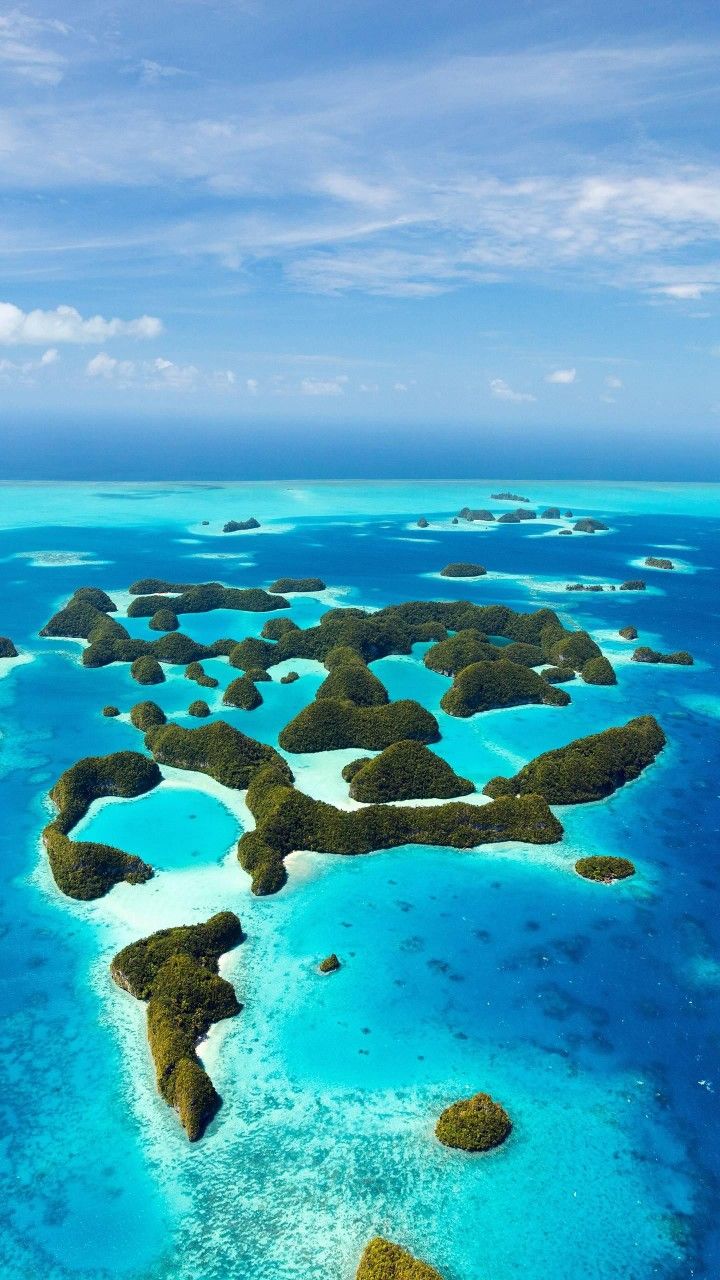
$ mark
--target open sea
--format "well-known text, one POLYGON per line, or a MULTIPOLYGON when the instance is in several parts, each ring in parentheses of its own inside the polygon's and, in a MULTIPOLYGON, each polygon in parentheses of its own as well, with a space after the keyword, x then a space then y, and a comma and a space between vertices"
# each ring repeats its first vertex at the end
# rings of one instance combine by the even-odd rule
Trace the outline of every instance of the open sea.
MULTIPOLYGON (((0 1279, 18 1280, 352 1280, 363 1245, 376 1233, 396 1240, 452 1280, 715 1280, 720 1276, 720 748, 720 485, 534 483, 512 481, 539 508, 552 504, 604 520, 610 532, 559 538, 557 522, 452 526, 451 517, 464 505, 509 509, 489 496, 508 481, 255 484, 24 484, 0 486, 0 633, 15 640, 22 657, 0 663, 0 1279), (477 786, 575 738, 651 712, 665 729, 669 745, 642 777, 603 802, 558 810, 566 835, 558 845, 505 844, 468 851, 410 846, 357 858, 292 854, 287 887, 274 897, 253 898, 234 851, 249 817, 242 797, 203 777, 168 769, 158 790, 137 800, 96 802, 74 836, 111 842, 150 861, 158 873, 145 886, 120 885, 95 903, 71 902, 55 889, 40 843, 52 782, 80 756, 143 746, 128 720, 103 719, 101 707, 154 698, 183 725, 190 700, 207 694, 213 712, 268 744, 314 694, 325 673, 318 663, 293 661, 274 669, 255 712, 220 708, 221 691, 235 673, 222 658, 204 664, 221 688, 201 692, 172 667, 164 685, 143 692, 123 665, 85 670, 77 641, 38 638, 39 629, 79 585, 101 585, 126 609, 128 584, 142 576, 263 586, 282 575, 323 577, 327 591, 293 599, 289 615, 305 627, 337 605, 370 606, 433 597, 557 609, 567 625, 589 629, 618 671, 616 688, 569 684, 570 707, 523 707, 454 720, 438 710, 449 681, 421 665, 426 646, 372 664, 393 698, 415 697, 437 716, 443 737, 436 750, 477 786), (114 986, 107 965, 119 947, 160 927, 201 921, 222 908, 238 912, 247 939, 220 963, 244 1007, 238 1017, 214 1027, 200 1052, 225 1103, 202 1141, 189 1145, 175 1115, 157 1095, 145 1031, 145 1007, 114 986), (444 1149, 433 1136, 435 1118, 447 1103, 480 1089, 501 1100, 514 1121, 510 1140, 492 1155, 475 1157, 444 1149), (582 881, 572 869, 582 852, 632 857, 638 875, 612 887, 582 881), (691 650, 693 667, 635 665, 617 629, 630 623, 652 648, 691 650), (644 577, 646 593, 566 593, 567 581, 618 583, 644 577), (488 576, 458 583, 437 576, 446 562, 481 561, 488 576), (262 523, 257 532, 223 535, 222 523, 253 516, 262 523), (317 961, 334 950, 344 964, 330 979, 317 976, 317 961), (640 568, 647 554, 673 558, 673 572, 640 568), (301 673, 294 685, 278 683, 290 667, 301 673)), ((337 804, 349 804, 340 767, 363 752, 353 750, 290 758, 300 789, 337 804)), ((269 615, 220 612, 181 617, 181 628, 199 640, 258 634, 269 615)), ((133 635, 154 635, 139 618, 128 624, 133 635)))

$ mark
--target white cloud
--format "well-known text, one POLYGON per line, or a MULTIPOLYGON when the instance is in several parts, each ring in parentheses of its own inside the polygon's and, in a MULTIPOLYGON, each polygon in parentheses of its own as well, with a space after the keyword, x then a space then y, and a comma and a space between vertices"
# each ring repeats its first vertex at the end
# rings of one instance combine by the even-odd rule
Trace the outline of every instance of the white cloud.
POLYGON ((309 396, 339 396, 344 394, 345 385, 348 381, 347 376, 340 375, 335 378, 325 380, 309 377, 302 379, 300 386, 301 395, 309 396))
POLYGON ((26 313, 12 303, 0 302, 0 345, 43 345, 49 342, 82 344, 101 343, 118 336, 148 339, 157 337, 162 331, 162 325, 159 319, 145 315, 133 320, 106 319, 99 315, 84 319, 74 307, 62 305, 51 311, 35 310, 26 313))
POLYGON ((43 366, 47 366, 55 363, 60 359, 59 354, 56 348, 50 348, 44 352, 40 359, 40 364, 43 366))
POLYGON ((546 375, 545 380, 548 384, 566 385, 574 383, 576 379, 576 368, 570 369, 558 369, 546 375))
POLYGON ((155 84, 165 79, 169 79, 186 74, 183 70, 171 65, 166 65, 156 61, 148 59, 142 59, 139 66, 142 82, 148 84, 155 84))
POLYGON ((28 382, 34 381, 34 373, 43 371, 59 361, 59 355, 56 349, 47 349, 39 359, 18 362, 5 358, 0 359, 0 381, 7 383, 18 380, 28 382))
POLYGON ((606 387, 612 390, 621 389, 624 385, 622 380, 617 375, 607 375, 604 381, 606 387))
POLYGON ((718 286, 716 284, 696 282, 670 284, 657 287, 653 292, 678 300, 700 300, 707 293, 715 292, 718 286))
POLYGON ((120 360, 103 351, 89 360, 85 368, 86 376, 91 379, 106 381, 123 388, 143 388, 157 391, 192 392, 202 387, 220 392, 234 389, 236 382, 235 372, 227 369, 205 372, 193 364, 183 365, 163 357, 142 361, 120 360))
POLYGON ((501 400, 519 403, 522 402, 532 402, 536 401, 536 397, 529 393, 516 391, 511 388, 505 380, 498 378, 490 379, 490 386, 491 394, 496 398, 501 400))
POLYGON ((89 378, 100 378, 108 380, 115 379, 126 381, 135 377, 136 365, 134 361, 121 361, 104 352, 100 352, 88 361, 85 371, 89 378))
POLYGON ((46 42, 53 37, 68 35, 69 28, 58 20, 34 18, 16 9, 0 16, 0 62, 17 75, 37 85, 57 85, 63 77, 65 66, 65 57, 47 46, 46 42))
POLYGON ((246 388, 250 395, 256 396, 259 391, 259 383, 257 379, 253 378, 248 378, 246 381, 246 388))

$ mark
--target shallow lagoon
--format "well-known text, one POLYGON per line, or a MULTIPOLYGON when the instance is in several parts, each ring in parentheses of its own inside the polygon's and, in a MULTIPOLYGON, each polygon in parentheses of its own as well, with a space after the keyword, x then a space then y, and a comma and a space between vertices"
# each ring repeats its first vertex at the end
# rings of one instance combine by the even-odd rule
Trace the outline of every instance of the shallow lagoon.
MULTIPOLYGON (((528 496, 608 518, 614 532, 600 537, 536 537, 541 528, 504 526, 485 538, 446 519, 464 501, 483 506, 494 483, 481 486, 305 486, 301 489, 138 487, 138 502, 93 497, 98 488, 4 489, 3 627, 34 658, 0 682, 0 792, 5 813, 2 959, 3 1277, 153 1280, 350 1280, 364 1240, 380 1229, 427 1257, 451 1280, 717 1275, 720 1267, 713 1203, 717 1193, 717 883, 715 746, 718 499, 708 487, 625 489, 534 485, 528 496), (82 832, 150 856, 160 873, 145 887, 118 886, 103 902, 73 905, 55 893, 37 845, 48 785, 78 756, 142 744, 129 723, 102 720, 100 707, 153 697, 184 724, 188 702, 205 695, 214 709, 233 672, 220 660, 208 665, 222 688, 201 692, 178 671, 163 685, 141 691, 124 668, 83 671, 75 642, 38 640, 36 633, 56 604, 85 582, 120 588, 147 574, 265 585, 279 575, 311 572, 348 591, 346 603, 376 605, 432 593, 530 608, 546 603, 595 632, 614 661, 633 649, 608 635, 629 621, 657 648, 689 648, 700 660, 694 669, 641 668, 620 660, 615 690, 569 685, 570 707, 516 709, 457 722, 442 716, 440 751, 480 788, 491 773, 510 772, 539 751, 648 710, 659 716, 671 744, 648 774, 605 803, 561 811, 566 840, 554 847, 501 846, 472 853, 408 847, 352 860, 297 853, 288 888, 272 899, 253 899, 231 847, 246 817, 240 799, 199 779, 197 788, 165 785, 143 800, 99 805, 82 832), (106 964, 121 944, 159 927, 200 919, 225 906, 238 911, 248 938, 222 965, 246 1007, 237 1019, 213 1030, 202 1052, 226 1104, 204 1141, 192 1148, 154 1089, 141 1006, 112 986, 106 964), (506 1103, 516 1127, 505 1149, 477 1160, 440 1149, 432 1139, 433 1117, 454 1096, 487 1087, 506 1103), (652 577, 653 594, 545 595, 542 582, 624 579, 630 560, 675 542, 698 573, 652 577), (246 544, 254 564, 194 557, 247 549, 238 536, 201 535, 196 523, 265 513, 286 531, 246 544), (581 882, 571 872, 576 855, 589 850, 632 856, 639 876, 610 889, 581 882), (452 559, 479 557, 499 578, 461 585, 424 578, 452 559), (84 566, 15 558, 37 548, 83 551, 84 566), (339 974, 319 979, 314 965, 332 949, 344 960, 339 974), (424 549, 413 519, 443 515, 424 549), (52 519, 48 527, 11 514, 34 507, 52 519)), ((222 714, 265 742, 312 696, 322 675, 308 669, 295 685, 262 684, 263 708, 222 714)), ((448 682, 410 659, 388 658, 375 665, 393 697, 417 696, 434 710, 448 682)), ((344 753, 294 758, 299 784, 325 798, 342 799, 344 753)), ((265 615, 185 615, 180 626, 199 639, 259 633, 265 615)), ((291 616, 308 626, 329 603, 293 597, 291 616)))

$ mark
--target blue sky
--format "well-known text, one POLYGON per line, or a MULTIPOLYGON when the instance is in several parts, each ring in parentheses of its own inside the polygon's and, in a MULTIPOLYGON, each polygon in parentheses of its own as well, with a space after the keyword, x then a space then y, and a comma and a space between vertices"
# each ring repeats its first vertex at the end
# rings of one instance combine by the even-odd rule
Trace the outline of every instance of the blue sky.
POLYGON ((464 430, 552 431, 575 440, 580 430, 711 439, 720 424, 720 20, 716 4, 583 0, 382 4, 369 0, 156 0, 47 2, 0 10, 0 185, 0 420, 63 413, 329 424, 352 421, 411 429, 427 422, 464 430))

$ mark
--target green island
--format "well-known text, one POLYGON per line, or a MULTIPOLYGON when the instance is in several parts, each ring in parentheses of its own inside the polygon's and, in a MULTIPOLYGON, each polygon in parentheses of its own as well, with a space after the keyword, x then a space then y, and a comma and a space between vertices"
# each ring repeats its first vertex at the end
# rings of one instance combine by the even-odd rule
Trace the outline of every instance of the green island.
POLYGON ((150 728, 167 723, 165 713, 157 703, 151 700, 146 700, 136 704, 131 708, 130 715, 131 724, 137 729, 144 733, 150 728))
POLYGON ((223 526, 222 533, 232 533, 242 531, 248 531, 260 528, 260 523, 254 516, 242 521, 231 520, 226 522, 223 526))
POLYGON ((605 855, 592 855, 579 859, 575 864, 575 872, 583 878, 593 881, 606 884, 631 877, 635 874, 635 865, 627 858, 605 855))
POLYGON ((663 653, 646 646, 640 646, 632 653, 632 661, 647 664, 659 664, 689 666, 694 665, 694 659, 688 651, 678 651, 667 653, 663 653))
POLYGON ((537 514, 534 510, 530 510, 525 508, 519 508, 513 511, 505 513, 498 517, 498 523, 508 524, 509 523, 519 523, 528 520, 533 520, 537 518, 537 514))
POLYGON ((313 593, 326 590, 326 584, 320 577, 310 577, 302 578, 284 577, 276 580, 271 584, 269 589, 271 593, 313 593))
POLYGON ((490 805, 475 805, 457 801, 430 806, 396 806, 378 803, 353 811, 341 810, 305 795, 294 787, 292 774, 285 762, 281 759, 256 771, 248 788, 246 800, 257 827, 241 836, 237 855, 243 868, 252 876, 252 892, 261 895, 277 892, 287 880, 283 859, 296 849, 350 856, 408 844, 446 845, 458 849, 470 849, 485 844, 518 839, 530 843, 556 843, 562 836, 562 827, 541 795, 505 796, 490 805))
POLYGON ((589 517, 585 517, 577 520, 573 526, 574 532, 593 533, 600 531, 607 531, 610 527, 595 518, 589 517))
POLYGON ((567 667, 550 666, 544 669, 541 673, 544 679, 553 684, 558 684, 567 682, 574 679, 576 674, 573 668, 567 667))
POLYGON ((471 562, 456 562, 446 565, 440 572, 440 576, 451 578, 475 578, 487 575, 487 569, 483 566, 479 564, 471 562))
POLYGON ((646 591, 646 583, 642 580, 627 580, 621 584, 619 589, 623 591, 646 591))
POLYGON ((604 655, 598 655, 587 660, 583 665, 580 673, 583 680, 586 684, 608 686, 617 684, 617 678, 613 667, 604 655))
POLYGON ((326 655, 325 664, 330 672, 317 691, 316 698, 320 699, 325 698, 342 699, 363 707, 380 706, 389 703, 389 696, 383 684, 354 650, 343 647, 339 647, 326 655))
POLYGON ((8 637, 0 636, 0 658, 14 658, 18 656, 18 652, 16 647, 12 640, 8 637))
POLYGON ((541 512, 541 518, 544 519, 556 520, 561 518, 561 512, 559 508, 555 507, 549 507, 541 512))
POLYGON ((370 1240, 363 1252, 356 1275, 356 1280, 444 1280, 439 1272, 428 1264, 417 1259, 405 1249, 398 1245, 378 1236, 370 1240))
POLYGON ((465 718, 479 712, 529 704, 564 706, 570 703, 570 697, 566 692, 548 681, 531 668, 502 659, 477 662, 461 669, 455 677, 451 688, 444 693, 440 702, 442 709, 449 715, 465 718))
POLYGON ((529 503, 530 499, 521 495, 513 493, 509 491, 505 491, 491 494, 491 499, 498 501, 508 501, 525 503, 529 503))
POLYGON ((645 566, 657 569, 668 570, 674 570, 675 566, 672 560, 667 558, 651 556, 647 556, 644 562, 645 566))
POLYGON ((156 762, 178 768, 204 773, 231 789, 243 790, 248 787, 254 773, 262 764, 275 763, 290 772, 275 749, 250 738, 223 720, 218 720, 209 724, 191 728, 171 723, 154 727, 146 732, 145 741, 156 762))
MULTIPOLYGON (((568 583, 564 589, 569 592, 587 592, 596 593, 605 591, 605 586, 601 584, 568 583)), ((612 585, 608 590, 616 590, 612 585)))
POLYGON ((292 619, 285 617, 269 618, 264 624, 261 633, 262 638, 267 640, 278 641, 287 633, 300 630, 299 626, 292 619))
POLYGON ((458 516, 468 522, 472 522, 476 521, 483 522, 495 522, 495 516, 490 510, 484 509, 475 509, 465 506, 459 511, 458 516))
POLYGON ((234 913, 226 911, 216 914, 203 924, 163 929, 122 949, 111 962, 111 974, 117 985, 147 1005, 148 1038, 155 1066, 158 1090, 167 1103, 176 1110, 190 1142, 199 1139, 219 1109, 221 1100, 195 1051, 198 1043, 207 1033, 212 1024, 240 1013, 241 1008, 231 984, 218 975, 219 956, 241 943, 243 937, 240 921, 234 913))
POLYGON ((157 764, 146 756, 132 751, 120 751, 109 755, 83 758, 62 774, 50 791, 50 798, 58 810, 57 815, 43 830, 43 839, 53 876, 58 887, 67 896, 82 900, 91 900, 105 895, 114 885, 123 881, 139 885, 153 876, 153 869, 138 857, 111 846, 94 842, 70 840, 69 833, 85 815, 93 801, 106 797, 134 798, 153 790, 163 779, 157 764))
POLYGON ((102 716, 109 718, 114 718, 120 715, 120 709, 116 706, 112 704, 106 704, 102 710, 102 716))
POLYGON ((341 964, 338 957, 335 953, 331 953, 320 962, 318 966, 319 973, 326 974, 335 972, 341 968, 341 964))
POLYGON ((143 654, 134 660, 131 665, 131 675, 138 683, 146 685, 163 683, 166 677, 160 664, 156 657, 151 654, 143 654))
POLYGON ((185 670, 185 677, 193 681, 202 687, 209 688, 217 688, 219 685, 219 681, 205 672, 201 662, 194 661, 189 663, 185 670))
POLYGON ((435 717, 418 703, 410 699, 370 706, 358 705, 344 698, 320 697, 300 711, 279 733, 279 746, 290 753, 304 753, 346 748, 355 748, 381 751, 392 743, 404 739, 413 739, 423 742, 437 742, 441 736, 435 717))
POLYGON ((176 613, 171 609, 167 607, 162 607, 155 612, 151 617, 148 625, 150 629, 164 632, 179 630, 179 621, 176 613))
POLYGON ((506 1140, 513 1127, 505 1109, 487 1093, 480 1092, 467 1099, 462 1099, 448 1106, 441 1114, 436 1124, 435 1131, 437 1138, 443 1145, 469 1152, 483 1152, 498 1147, 506 1140))
POLYGON ((432 798, 437 799, 452 799, 475 791, 474 784, 468 779, 459 777, 448 763, 422 743, 410 739, 392 744, 375 757, 356 760, 343 769, 343 777, 350 782, 349 794, 352 799, 366 803, 432 798))
POLYGON ((416 522, 416 526, 419 528, 424 529, 429 527, 429 521, 424 517, 420 517, 416 522))
MULTIPOLYGON (((137 594, 128 606, 127 617, 151 617, 160 609, 167 608, 178 614, 190 614, 208 612, 218 609, 249 612, 267 612, 278 609, 289 608, 289 603, 280 595, 274 595, 260 588, 249 588, 227 587, 217 581, 192 585, 176 584, 182 588, 178 594, 171 597, 163 593, 137 594)), ((171 583, 167 590, 174 589, 171 583)))
POLYGON ((222 699, 223 705, 248 711, 253 710, 262 705, 263 699, 250 676, 246 674, 231 681, 225 690, 222 699))
POLYGON ((665 733, 653 716, 646 715, 628 721, 625 725, 575 740, 563 747, 543 753, 530 762, 513 777, 496 776, 485 785, 484 794, 494 797, 542 796, 551 804, 573 804, 589 802, 607 797, 626 783, 638 777, 655 759, 666 743, 665 733))
POLYGON ((300 677, 298 671, 291 670, 280 678, 280 684, 290 684, 296 682, 300 677))
POLYGON ((634 640, 638 638, 638 632, 636 626, 629 625, 619 629, 618 635, 619 634, 621 638, 628 640, 634 640))
POLYGON ((241 641, 234 644, 228 656, 229 665, 246 672, 253 669, 259 669, 264 670, 277 661, 277 650, 276 645, 264 639, 250 636, 241 641))
POLYGON ((196 699, 191 702, 188 707, 188 714, 197 718, 207 718, 211 713, 210 708, 207 702, 201 699, 196 699))

